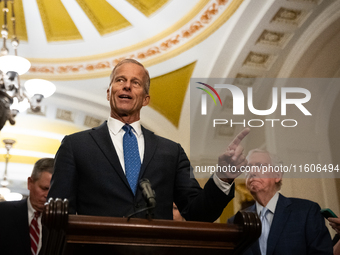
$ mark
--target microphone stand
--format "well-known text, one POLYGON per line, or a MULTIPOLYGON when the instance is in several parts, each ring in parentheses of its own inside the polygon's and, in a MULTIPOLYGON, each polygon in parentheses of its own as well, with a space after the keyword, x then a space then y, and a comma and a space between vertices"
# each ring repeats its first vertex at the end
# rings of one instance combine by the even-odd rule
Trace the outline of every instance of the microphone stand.
POLYGON ((154 190, 152 190, 150 181, 148 179, 144 178, 140 180, 139 184, 142 191, 143 197, 147 204, 147 207, 139 210, 127 216, 128 220, 133 216, 137 214, 142 212, 147 211, 146 216, 146 218, 150 220, 152 219, 153 211, 156 205, 155 194, 154 190))
POLYGON ((147 211, 146 218, 147 219, 151 220, 152 218, 152 210, 156 207, 154 206, 148 206, 150 207, 146 207, 139 210, 133 213, 132 213, 129 215, 127 217, 128 220, 133 216, 137 214, 142 212, 147 211))

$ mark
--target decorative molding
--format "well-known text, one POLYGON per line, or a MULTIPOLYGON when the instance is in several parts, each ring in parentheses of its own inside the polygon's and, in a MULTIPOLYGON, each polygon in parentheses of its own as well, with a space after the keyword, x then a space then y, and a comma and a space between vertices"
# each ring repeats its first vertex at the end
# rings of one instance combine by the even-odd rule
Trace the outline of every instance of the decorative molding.
POLYGON ((286 33, 264 30, 258 39, 256 43, 256 44, 269 45, 279 47, 280 47, 282 50, 291 38, 292 38, 293 34, 291 33, 286 33))
MULTIPOLYGON (((15 16, 16 30, 16 34, 19 41, 28 41, 25 18, 25 14, 24 12, 22 0, 16 0, 13 2, 14 6, 15 16)), ((9 41, 11 39, 13 35, 12 14, 12 1, 8 1, 7 6, 7 21, 8 37, 9 41)), ((0 22, 3 26, 4 19, 3 12, 4 5, 4 1, 0 1, 0 22)))
POLYGON ((99 126, 101 124, 102 124, 103 121, 100 119, 95 118, 90 116, 86 116, 85 118, 84 125, 89 127, 91 128, 99 126))
POLYGON ((268 54, 260 53, 250 52, 246 58, 243 64, 243 66, 257 68, 262 69, 269 70, 276 58, 275 56, 268 54))
POLYGON ((162 40, 166 37, 174 33, 180 29, 193 19, 209 4, 210 0, 200 0, 198 4, 190 11, 187 14, 187 15, 180 20, 169 28, 164 30, 160 33, 152 37, 134 45, 112 51, 99 54, 79 57, 65 58, 53 58, 49 59, 43 58, 31 58, 29 59, 31 63, 48 64, 54 63, 55 64, 60 64, 81 62, 92 61, 92 62, 110 58, 115 57, 118 55, 126 55, 139 49, 155 43, 162 40))
POLYGON ((35 112, 30 109, 32 108, 28 108, 26 111, 27 114, 35 115, 39 116, 43 116, 46 117, 46 108, 48 107, 44 106, 41 106, 41 108, 39 112, 35 112))
POLYGON ((164 0, 144 1, 145 2, 138 0, 126 0, 146 16, 148 17, 149 16, 155 12, 160 8, 166 3, 168 2, 168 0, 164 0))
POLYGON ((300 26, 306 19, 309 16, 307 12, 302 10, 290 9, 281 7, 278 11, 274 16, 271 21, 271 22, 279 24, 288 24, 296 26, 300 26))
POLYGON ((131 26, 130 22, 124 18, 121 14, 106 1, 104 0, 96 0, 95 2, 90 0, 76 0, 79 5, 85 13, 97 30, 102 36, 109 33, 122 29, 126 27, 131 26))
POLYGON ((230 1, 216 0, 210 7, 206 8, 206 10, 201 17, 204 17, 207 13, 209 18, 214 18, 209 20, 210 24, 209 26, 205 26, 200 33, 195 34, 194 40, 189 41, 184 44, 179 46, 179 47, 167 52, 161 56, 157 58, 146 61, 145 64, 146 66, 150 66, 174 57, 178 55, 196 45, 204 40, 214 32, 221 26, 234 14, 241 4, 242 4, 243 0, 233 0, 229 5, 225 5, 230 1), (218 14, 216 11, 218 8, 218 14))
MULTIPOLYGON (((22 0, 15 0, 14 3, 15 14, 16 30, 17 35, 20 41, 28 41, 27 31, 26 26, 25 17, 22 0)), ((11 34, 12 28, 12 26, 10 26, 9 29, 9 36, 8 38, 12 37, 12 32, 11 34)), ((9 11, 11 11, 11 7, 9 7, 9 11)))
POLYGON ((175 56, 191 48, 205 39, 229 19, 244 0, 234 0, 227 5, 229 1, 221 0, 215 0, 194 17, 173 33, 165 37, 153 44, 148 44, 144 47, 122 54, 121 51, 116 51, 116 56, 108 56, 110 53, 100 56, 104 59, 91 61, 84 59, 84 61, 72 61, 67 64, 55 62, 55 64, 50 64, 54 62, 44 60, 40 63, 30 59, 32 66, 29 72, 22 77, 26 79, 40 75, 46 75, 45 78, 62 79, 66 77, 70 79, 81 79, 90 74, 93 76, 104 76, 121 60, 127 58, 133 58, 142 62, 146 67, 166 60, 175 56))
POLYGON ((317 5, 318 5, 324 0, 286 0, 289 2, 296 2, 305 3, 309 3, 317 5))
POLYGON ((48 42, 58 41, 73 40, 77 40, 82 39, 81 35, 67 11, 61 1, 36 0, 39 9, 42 22, 44 27, 46 38, 48 42), (58 15, 58 19, 53 19, 54 15, 58 15), (62 22, 59 21, 62 20, 62 22))
POLYGON ((303 33, 295 44, 294 48, 290 52, 285 61, 278 76, 278 77, 282 77, 286 78, 290 77, 291 73, 302 56, 309 47, 322 32, 335 21, 340 18, 340 1, 335 1, 333 4, 329 5, 325 11, 315 19, 303 33))
POLYGON ((255 83, 256 79, 258 76, 246 74, 238 73, 235 78, 233 84, 235 85, 239 85, 249 87, 253 85, 255 83))
POLYGON ((58 108, 57 110, 56 119, 64 120, 65 121, 74 122, 74 113, 72 111, 60 109, 58 108))
POLYGON ((222 125, 217 125, 216 128, 215 137, 217 138, 222 136, 225 137, 234 137, 235 135, 235 125, 231 126, 226 124, 222 125))

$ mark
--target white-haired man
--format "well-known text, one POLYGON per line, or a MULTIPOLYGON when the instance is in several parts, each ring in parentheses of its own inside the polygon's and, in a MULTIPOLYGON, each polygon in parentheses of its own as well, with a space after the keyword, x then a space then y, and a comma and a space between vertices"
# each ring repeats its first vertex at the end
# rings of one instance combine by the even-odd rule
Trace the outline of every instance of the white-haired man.
MULTIPOLYGON (((288 198, 278 193, 282 184, 282 172, 269 171, 269 169, 279 163, 276 156, 264 150, 255 149, 249 152, 247 157, 248 165, 252 171, 246 174, 246 186, 256 201, 254 205, 244 210, 257 212, 262 222, 262 233, 258 241, 253 244, 244 254, 250 255, 255 254, 296 254, 300 255, 307 254, 332 254, 332 245, 330 235, 325 225, 325 221, 320 212, 320 208, 318 204, 308 200, 293 198, 288 198)), ((232 223, 234 218, 230 218, 227 222, 232 223)))

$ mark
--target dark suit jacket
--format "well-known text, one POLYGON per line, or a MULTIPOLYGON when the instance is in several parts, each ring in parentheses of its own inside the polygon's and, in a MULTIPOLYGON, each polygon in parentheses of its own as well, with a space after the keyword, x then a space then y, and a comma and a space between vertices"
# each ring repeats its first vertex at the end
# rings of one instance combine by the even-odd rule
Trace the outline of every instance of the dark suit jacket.
POLYGON ((339 234, 335 234, 335 235, 332 240, 333 247, 337 242, 338 242, 340 238, 339 239, 339 234))
MULTIPOLYGON (((333 254, 331 237, 325 225, 325 221, 320 212, 320 208, 318 204, 308 200, 293 198, 287 198, 280 194, 275 211, 267 242, 267 255, 277 254, 288 255, 295 255, 313 254, 317 255, 326 254, 333 254)), ((246 255, 261 254, 258 240, 243 254, 246 255)), ((256 204, 244 210, 256 212, 256 204)), ((228 220, 228 223, 233 223, 234 216, 228 220)))
MULTIPOLYGON (((146 206, 139 187, 134 197, 129 185, 112 142, 106 121, 100 126, 91 130, 84 131, 65 137, 56 155, 55 168, 48 197, 69 199, 70 205, 70 213, 76 213, 86 215, 108 216, 121 217, 126 216, 146 206)), ((197 182, 193 177, 189 161, 184 151, 180 145, 174 142, 156 135, 152 132, 142 127, 145 143, 145 151, 139 178, 148 178, 155 192, 157 204, 154 210, 154 218, 161 219, 172 219, 172 202, 176 203, 183 216, 188 220, 205 221, 213 221, 217 219, 234 194, 234 189, 227 197, 215 184, 211 178, 202 190, 197 182)), ((136 217, 145 217, 145 213, 141 213, 136 217)))
MULTIPOLYGON (((31 255, 31 247, 29 234, 28 213, 27 203, 27 199, 9 202, 0 202, 0 254, 9 255, 31 255)), ((44 244, 41 249, 39 254, 43 254, 44 244)))

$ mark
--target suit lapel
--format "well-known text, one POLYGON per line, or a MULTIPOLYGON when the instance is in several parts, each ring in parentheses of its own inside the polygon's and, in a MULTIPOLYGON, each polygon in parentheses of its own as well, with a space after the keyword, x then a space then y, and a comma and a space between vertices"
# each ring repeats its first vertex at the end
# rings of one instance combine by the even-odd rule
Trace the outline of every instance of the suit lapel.
POLYGON ((90 134, 93 138, 97 144, 100 149, 106 157, 117 173, 122 180, 127 186, 130 190, 130 186, 127 180, 123 170, 116 151, 112 142, 110 134, 108 128, 106 120, 102 125, 91 130, 90 134))
MULTIPOLYGON (((93 138, 97 144, 100 149, 106 157, 120 177, 130 190, 130 188, 124 172, 121 165, 116 151, 114 147, 111 139, 106 120, 102 125, 98 127, 91 130, 90 134, 93 138)), ((142 177, 156 150, 157 146, 157 141, 156 137, 153 132, 146 129, 142 126, 142 132, 143 132, 145 148, 143 161, 141 166, 141 170, 139 175, 139 179, 142 177)))
POLYGON ((276 207, 275 212, 271 226, 269 234, 267 244, 268 242, 267 249, 267 255, 269 255, 273 254, 276 245, 279 239, 283 229, 288 219, 291 212, 292 211, 288 208, 291 203, 289 199, 280 194, 279 193, 279 198, 276 207))
POLYGON ((17 218, 16 223, 16 228, 18 239, 21 240, 19 245, 23 245, 23 249, 25 252, 25 254, 30 254, 30 245, 29 228, 28 217, 27 198, 18 202, 16 205, 18 214, 16 218, 17 218), (25 226, 27 227, 22 227, 25 226))
POLYGON ((157 141, 156 137, 153 132, 150 131, 146 129, 142 126, 142 130, 144 138, 144 142, 145 146, 144 153, 143 161, 141 166, 141 170, 139 176, 140 179, 143 176, 146 169, 148 165, 153 157, 157 147, 157 141))

